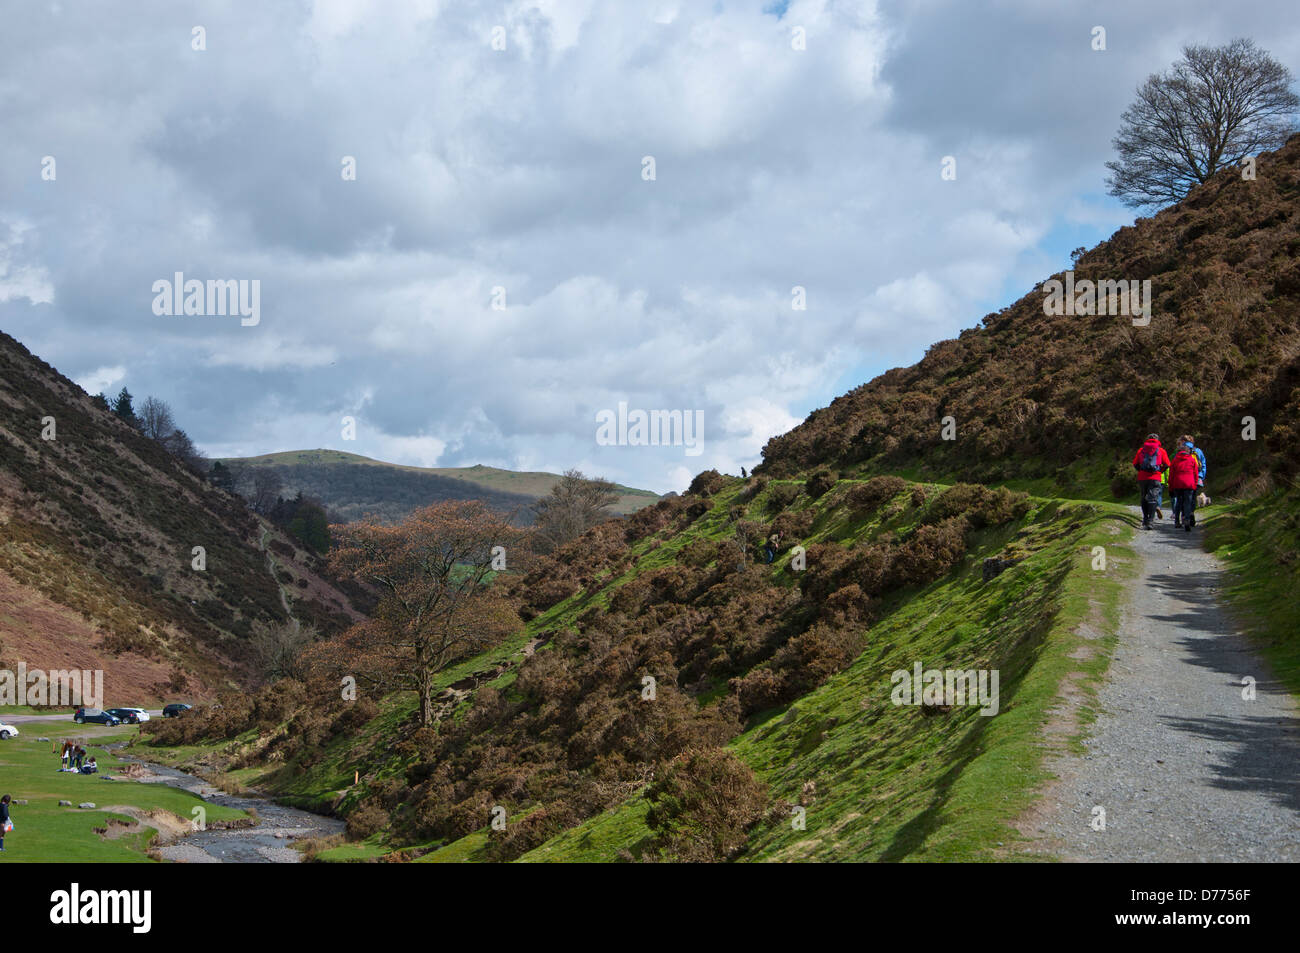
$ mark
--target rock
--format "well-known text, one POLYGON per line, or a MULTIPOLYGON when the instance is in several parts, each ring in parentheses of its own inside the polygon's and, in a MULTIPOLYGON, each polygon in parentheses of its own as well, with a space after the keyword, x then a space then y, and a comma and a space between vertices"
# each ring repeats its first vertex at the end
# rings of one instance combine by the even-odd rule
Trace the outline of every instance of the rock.
POLYGON ((1007 569, 1015 565, 1018 560, 1012 559, 1002 559, 994 557, 990 557, 985 559, 983 563, 983 581, 987 582, 1000 574, 1007 569))
POLYGON ((72 802, 69 800, 60 800, 58 803, 59 806, 72 806, 72 802))
POLYGON ((93 802, 83 802, 78 805, 80 809, 84 809, 88 810, 97 808, 93 802))
POLYGON ((27 799, 14 799, 13 802, 15 805, 24 806, 28 804, 27 799))
POLYGON ((38 737, 36 742, 48 742, 51 740, 47 737, 38 737))

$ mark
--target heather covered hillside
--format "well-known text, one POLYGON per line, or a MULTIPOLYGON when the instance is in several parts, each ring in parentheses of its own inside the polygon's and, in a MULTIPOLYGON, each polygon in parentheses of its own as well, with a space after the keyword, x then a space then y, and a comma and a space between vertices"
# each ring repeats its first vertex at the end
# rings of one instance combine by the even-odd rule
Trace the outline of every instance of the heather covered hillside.
POLYGON ((5 334, 0 334, 0 640, 4 658, 24 661, 30 668, 103 668, 108 693, 144 700, 180 693, 203 696, 252 678, 251 637, 255 623, 287 622, 291 617, 331 633, 358 615, 347 595, 320 574, 324 563, 279 530, 252 514, 239 498, 212 487, 156 443, 97 405, 78 387, 5 334), (196 570, 194 548, 202 546, 205 568, 196 570))
POLYGON ((954 339, 937 343, 912 367, 891 370, 812 413, 801 425, 767 443, 760 471, 782 478, 824 467, 847 472, 900 472, 983 481, 1052 480, 1044 486, 1066 495, 1094 495, 1110 487, 1129 493, 1129 457, 1145 432, 1193 432, 1214 457, 1211 487, 1229 491, 1263 471, 1292 473, 1300 462, 1295 443, 1300 392, 1300 136, 1293 136, 1282 150, 1259 156, 1254 180, 1244 180, 1238 170, 1225 170, 1178 203, 1121 230, 1077 259, 1073 281, 1150 281, 1150 324, 1136 327, 1129 315, 1044 314, 1044 285, 954 339), (1256 440, 1243 439, 1243 416, 1256 421, 1256 440), (945 417, 952 417, 954 440, 942 439, 945 417))

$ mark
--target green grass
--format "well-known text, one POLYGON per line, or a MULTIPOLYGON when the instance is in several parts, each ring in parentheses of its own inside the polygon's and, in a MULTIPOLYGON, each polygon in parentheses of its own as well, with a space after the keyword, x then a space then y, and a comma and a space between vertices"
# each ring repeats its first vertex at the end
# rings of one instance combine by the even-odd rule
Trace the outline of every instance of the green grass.
MULTIPOLYGON (((804 832, 783 825, 754 831, 744 859, 996 859, 1017 857, 1019 846, 1012 824, 1047 777, 1041 765, 1051 745, 1068 745, 1090 720, 1089 701, 1108 663, 1124 581, 1134 570, 1126 545, 1133 519, 1121 505, 1040 499, 1023 522, 975 534, 968 557, 953 573, 923 588, 894 593, 882 602, 882 617, 869 631, 867 648, 850 668, 785 710, 763 713, 732 745, 779 797, 797 804, 806 781, 817 785, 804 832), (991 719, 967 709, 932 718, 889 703, 890 673, 920 659, 927 668, 997 668, 1001 675, 1002 711, 991 719), (1067 678, 1078 701, 1067 731, 1048 743, 1043 732, 1067 678), (1012 552, 1027 558, 986 585, 982 580, 982 557, 1012 552), (1106 545, 1110 565, 1104 574, 1090 569, 1093 545, 1106 545), (1103 636, 1090 642, 1078 633, 1084 621, 1103 636)), ((300 807, 319 808, 350 788, 356 767, 376 778, 395 775, 406 767, 385 748, 415 704, 412 695, 386 698, 381 715, 356 734, 332 742, 315 765, 242 768, 231 776, 300 807)), ((728 512, 745 490, 738 481, 713 496, 710 509, 680 533, 663 532, 632 547, 632 568, 562 602, 538 617, 512 642, 445 671, 439 681, 443 686, 516 652, 529 637, 566 627, 628 580, 674 562, 681 548, 698 539, 720 539, 732 532, 728 512)), ((609 861, 625 850, 638 857, 651 843, 640 796, 552 839, 523 858, 527 861, 609 861)), ((911 485, 865 517, 838 506, 842 485, 815 502, 801 496, 792 506, 817 510, 812 527, 801 542, 870 540, 885 532, 905 533, 924 518, 926 508, 911 505, 911 485)), ((432 845, 422 862, 482 860, 489 835, 482 831, 447 845, 432 845)), ((321 860, 364 862, 397 848, 381 835, 363 842, 324 849, 321 860)), ((251 734, 228 742, 159 752, 159 760, 184 765, 220 749, 235 754, 258 741, 251 734)), ((773 487, 790 481, 775 481, 744 506, 751 516, 759 516, 773 487)), ((797 577, 779 562, 772 567, 773 582, 795 586, 797 577)), ((343 801, 344 810, 366 791, 366 778, 343 801)), ((504 689, 514 677, 511 671, 493 684, 504 689)), ((931 500, 941 486, 927 486, 931 500)))
MULTIPOLYGON (((5 840, 6 852, 0 856, 0 863, 29 862, 150 862, 145 852, 155 833, 150 829, 108 841, 92 829, 106 827, 111 816, 130 823, 130 816, 102 808, 123 805, 146 811, 164 809, 189 823, 193 807, 203 805, 208 823, 246 818, 245 812, 204 802, 194 794, 166 785, 125 780, 103 781, 99 776, 59 773, 59 756, 51 752, 51 742, 36 741, 38 724, 21 726, 25 733, 0 744, 0 793, 9 793, 14 800, 26 799, 28 803, 10 807, 15 829, 5 840), (88 801, 100 806, 94 810, 82 810, 75 806, 88 801), (74 807, 59 807, 58 800, 70 800, 74 807)), ((95 755, 101 774, 111 774, 125 762, 92 745, 125 737, 118 729, 104 729, 101 733, 79 728, 76 735, 84 740, 88 751, 95 755)), ((45 733, 56 739, 67 733, 50 728, 45 733)))
MULTIPOLYGON (((1042 763, 1053 744, 1064 745, 1082 729, 1071 722, 1060 742, 1048 742, 1043 733, 1067 677, 1087 706, 1107 667, 1126 581, 1136 564, 1126 545, 1132 521, 1118 505, 1047 502, 1014 542, 1030 556, 986 585, 978 558, 921 591, 896 594, 891 612, 869 630, 870 645, 850 668, 784 710, 767 713, 732 743, 733 750, 753 767, 775 796, 797 805, 807 781, 815 785, 801 832, 788 822, 753 831, 744 860, 982 860, 1015 858, 1022 841, 1012 826, 1047 779, 1042 763), (1001 710, 987 719, 970 708, 927 718, 917 708, 890 704, 891 671, 910 668, 917 659, 928 668, 997 668, 1001 674, 1001 710), (1107 548, 1107 571, 1091 570, 1093 545, 1107 548), (1080 631, 1084 622, 1102 637, 1089 641, 1080 631)), ((524 857, 525 861, 611 861, 624 849, 637 857, 649 844, 645 799, 638 797, 554 838, 524 857)), ((1010 532, 986 532, 975 556, 999 551, 1010 532)))
POLYGON ((1198 521, 1203 520, 1206 527, 1206 547, 1225 561, 1232 578, 1226 594, 1251 638, 1288 691, 1300 698, 1300 605, 1294 596, 1300 587, 1300 493, 1275 492, 1256 499, 1198 511, 1198 521))

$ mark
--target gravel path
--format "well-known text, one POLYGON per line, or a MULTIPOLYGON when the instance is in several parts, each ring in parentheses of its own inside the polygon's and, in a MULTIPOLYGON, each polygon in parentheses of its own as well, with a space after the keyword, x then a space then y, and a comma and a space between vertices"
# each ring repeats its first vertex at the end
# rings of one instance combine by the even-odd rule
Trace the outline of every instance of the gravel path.
POLYGON ((1167 513, 1151 532, 1137 530, 1134 548, 1144 562, 1124 614, 1118 643, 1107 680, 1097 696, 1101 714, 1088 734, 1086 755, 1057 758, 1049 767, 1059 779, 1049 789, 1027 832, 1044 838, 1040 845, 1064 860, 1125 862, 1254 861, 1300 861, 1300 710, 1241 635, 1220 603, 1226 573, 1217 559, 1200 548, 1199 531, 1174 530, 1167 513), (1256 699, 1242 699, 1244 675, 1256 679, 1256 699), (1105 830, 1092 830, 1095 806, 1105 809, 1105 830))

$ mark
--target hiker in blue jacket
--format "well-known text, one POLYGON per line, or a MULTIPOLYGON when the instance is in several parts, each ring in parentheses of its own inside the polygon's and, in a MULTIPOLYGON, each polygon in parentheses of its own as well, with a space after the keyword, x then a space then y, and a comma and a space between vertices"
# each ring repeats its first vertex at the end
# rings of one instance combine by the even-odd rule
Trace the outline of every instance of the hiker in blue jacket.
POLYGON ((1194 438, 1189 435, 1185 435, 1182 439, 1182 443, 1190 453, 1196 456, 1199 462, 1199 473, 1196 487, 1200 488, 1204 486, 1206 474, 1206 460, 1205 455, 1201 449, 1194 444, 1194 438))

